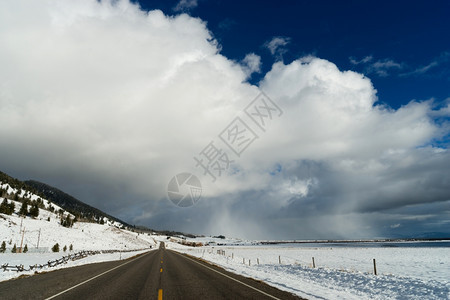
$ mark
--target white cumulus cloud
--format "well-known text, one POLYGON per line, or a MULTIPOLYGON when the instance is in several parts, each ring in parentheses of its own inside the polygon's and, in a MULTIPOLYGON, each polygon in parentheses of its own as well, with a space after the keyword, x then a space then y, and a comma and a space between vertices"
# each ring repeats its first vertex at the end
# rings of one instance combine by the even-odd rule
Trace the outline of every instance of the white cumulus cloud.
POLYGON ((198 0, 180 0, 174 8, 174 11, 179 12, 187 11, 194 8, 198 6, 198 0))
POLYGON ((283 55, 287 51, 285 47, 286 46, 291 42, 291 38, 287 37, 280 36, 276 36, 271 39, 271 40, 266 42, 264 45, 270 52, 273 56, 275 56, 279 59, 281 59, 283 55))
POLYGON ((253 53, 248 53, 244 58, 241 63, 243 67, 243 69, 247 76, 250 77, 254 72, 259 73, 261 70, 261 57, 253 53))
MULTIPOLYGON (((251 73, 260 71, 261 58, 253 53, 247 55, 240 64, 222 55, 219 46, 203 21, 184 14, 170 17, 158 10, 146 12, 128 1, 37 1, 15 0, 0 2, 0 108, 2 125, 0 129, 0 168, 17 176, 41 180, 58 186, 91 204, 124 218, 154 227, 206 233, 219 231, 230 224, 227 234, 238 236, 323 237, 363 234, 357 228, 369 228, 364 234, 379 234, 374 217, 385 220, 387 228, 396 222, 385 212, 420 205, 430 207, 428 214, 436 216, 450 199, 448 189, 450 155, 445 148, 434 148, 430 142, 448 133, 448 125, 434 123, 432 101, 412 102, 397 110, 377 104, 376 90, 369 79, 356 72, 339 70, 332 62, 315 57, 302 57, 288 64, 276 62, 257 87, 246 82, 251 73), (258 95, 260 88, 283 110, 282 116, 272 119, 265 132, 257 129, 258 139, 239 157, 235 157, 229 172, 213 183, 195 165, 193 158, 237 116, 243 116, 242 110, 258 95), (167 183, 173 175, 186 171, 196 173, 202 180, 204 196, 195 207, 183 210, 173 206, 166 198, 167 183)), ((281 54, 290 39, 277 37, 266 45, 273 55, 281 54)), ((399 219, 405 211, 395 211, 395 219, 399 219)))

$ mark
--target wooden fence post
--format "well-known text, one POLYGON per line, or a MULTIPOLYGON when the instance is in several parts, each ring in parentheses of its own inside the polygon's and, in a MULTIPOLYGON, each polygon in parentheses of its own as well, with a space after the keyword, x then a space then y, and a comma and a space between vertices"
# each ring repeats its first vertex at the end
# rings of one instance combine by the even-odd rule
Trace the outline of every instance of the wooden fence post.
POLYGON ((279 256, 279 264, 281 264, 281 256, 279 256))
POLYGON ((313 256, 312 259, 313 268, 315 268, 315 260, 313 256))
POLYGON ((375 275, 377 275, 376 262, 376 261, 377 260, 373 259, 374 274, 375 275))
POLYGON ((257 263, 259 266, 259 258, 257 258, 257 263))

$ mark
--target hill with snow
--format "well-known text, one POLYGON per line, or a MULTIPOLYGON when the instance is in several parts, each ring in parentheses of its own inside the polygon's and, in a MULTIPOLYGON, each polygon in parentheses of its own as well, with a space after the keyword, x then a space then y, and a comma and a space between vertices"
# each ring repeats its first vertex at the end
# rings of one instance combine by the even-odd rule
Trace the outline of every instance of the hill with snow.
POLYGON ((66 220, 76 220, 76 216, 57 205, 29 191, 15 189, 7 183, 0 183, 0 187, 5 197, 0 197, 0 202, 10 205, 14 203, 14 212, 10 214, 0 213, 0 243, 5 240, 7 251, 15 246, 18 248, 27 246, 29 252, 49 252, 57 242, 62 249, 66 245, 68 250, 71 244, 74 251, 79 250, 107 250, 112 249, 123 250, 148 248, 156 244, 148 234, 139 233, 124 229, 124 225, 119 222, 103 217, 100 224, 96 223, 76 221, 71 225, 65 224, 66 220), (39 213, 37 217, 20 214, 20 210, 25 201, 32 203, 39 203, 39 213))
MULTIPOLYGON (((66 262, 62 265, 55 266, 50 269, 68 267, 83 264, 103 261, 123 259, 152 249, 156 249, 158 242, 155 238, 166 238, 153 236, 149 232, 139 231, 115 218, 109 217, 104 213, 81 202, 71 202, 77 203, 78 207, 72 206, 70 211, 46 198, 36 189, 20 181, 0 172, 0 267, 13 266, 24 266, 25 272, 7 271, 0 272, 0 281, 6 280, 20 276, 21 274, 30 275, 35 272, 31 270, 27 271, 28 266, 39 264, 45 264, 50 261, 59 259, 64 256, 82 251, 96 251, 96 254, 79 260, 66 262)), ((66 198, 72 200, 70 195, 64 194, 66 198)), ((58 195, 64 192, 58 191, 58 195)))
POLYGON ((149 233, 138 232, 127 224, 96 209, 56 189, 44 184, 35 182, 33 186, 13 178, 4 173, 0 173, 0 244, 4 245, 0 252, 7 253, 12 253, 14 247, 17 253, 26 250, 31 253, 36 252, 47 253, 52 252, 53 247, 58 244, 61 252, 67 251, 98 250, 121 250, 148 249, 157 243, 149 233), (65 199, 64 207, 44 196, 43 190, 59 199, 65 199))

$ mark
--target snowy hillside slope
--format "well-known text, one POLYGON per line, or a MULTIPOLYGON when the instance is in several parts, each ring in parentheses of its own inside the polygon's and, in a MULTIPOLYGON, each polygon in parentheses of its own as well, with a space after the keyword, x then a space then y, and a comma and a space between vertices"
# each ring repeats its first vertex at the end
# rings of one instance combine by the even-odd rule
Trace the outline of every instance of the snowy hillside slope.
MULTIPOLYGON (((132 250, 140 250, 131 252, 107 253, 98 254, 60 265, 51 268, 52 270, 56 269, 97 262, 124 259, 157 248, 158 241, 151 235, 126 230, 123 224, 105 217, 100 219, 100 223, 85 222, 77 221, 70 225, 63 226, 65 219, 74 220, 75 216, 52 202, 24 189, 13 188, 10 184, 0 182, 0 203, 4 203, 9 207, 14 203, 14 212, 0 213, 0 246, 4 241, 6 248, 3 253, 0 247, 0 265, 24 265, 26 269, 29 265, 44 264, 51 260, 55 260, 72 253, 88 250, 119 250, 123 251, 132 250), (19 214, 25 198, 30 203, 39 203, 39 211, 38 216, 19 214), (59 252, 53 252, 54 245, 59 244, 59 252), (12 251, 15 245, 16 253, 12 251), (28 251, 24 254, 25 246, 28 251)), ((24 275, 33 275, 34 271, 17 272, 13 271, 0 271, 0 281, 11 279, 24 275)), ((40 271, 48 271, 47 267, 40 271)), ((29 210, 31 205, 27 205, 29 210)))
MULTIPOLYGON (((23 203, 16 201, 7 199, 8 203, 13 202, 15 207, 13 215, 0 214, 0 243, 5 240, 7 248, 11 249, 15 243, 18 248, 22 245, 27 247, 30 252, 50 252, 51 247, 57 243, 60 245, 61 249, 66 245, 68 249, 72 245, 74 251, 81 250, 107 250, 111 249, 122 250, 149 248, 156 244, 151 236, 121 229, 122 223, 104 218, 104 224, 79 222, 75 222, 72 227, 63 227, 60 220, 65 218, 69 215, 73 220, 74 216, 60 207, 46 199, 41 198, 45 209, 39 208, 39 217, 19 216, 18 212, 23 203), (53 212, 48 210, 51 204, 54 208, 53 212)), ((30 199, 31 201, 39 199, 40 197, 28 191, 14 189, 9 184, 1 183, 0 188, 7 191, 10 194, 17 194, 21 197, 30 199)), ((0 197, 0 203, 6 199, 0 197)))

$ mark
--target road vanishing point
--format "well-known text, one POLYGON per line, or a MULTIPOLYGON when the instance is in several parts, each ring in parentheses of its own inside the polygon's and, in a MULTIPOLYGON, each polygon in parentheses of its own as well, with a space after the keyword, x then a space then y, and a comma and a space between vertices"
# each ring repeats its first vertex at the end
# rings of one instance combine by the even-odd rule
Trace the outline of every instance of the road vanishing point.
POLYGON ((287 292, 279 290, 262 282, 228 272, 221 268, 195 258, 166 249, 161 242, 160 248, 126 260, 97 263, 62 269, 27 277, 0 282, 0 299, 122 299, 217 299, 301 299, 296 296, 287 292))

